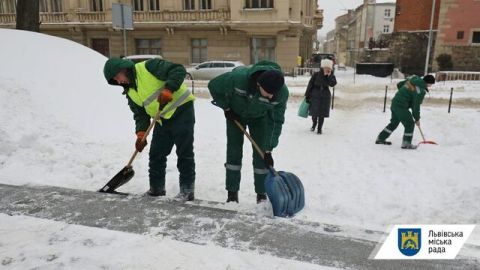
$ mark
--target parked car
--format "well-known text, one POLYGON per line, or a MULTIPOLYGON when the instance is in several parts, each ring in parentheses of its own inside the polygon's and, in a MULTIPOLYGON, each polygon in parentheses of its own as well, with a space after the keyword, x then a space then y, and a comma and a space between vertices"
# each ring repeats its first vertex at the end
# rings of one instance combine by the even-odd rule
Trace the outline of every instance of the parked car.
POLYGON ((123 59, 127 59, 133 61, 135 63, 137 63, 151 59, 158 58, 163 59, 161 55, 130 55, 132 56, 127 56, 123 57, 123 59))
POLYGON ((336 64, 336 58, 334 54, 320 53, 313 53, 311 57, 308 62, 308 67, 316 68, 320 68, 320 66, 321 60, 325 59, 329 59, 333 61, 334 67, 336 64))
POLYGON ((187 79, 198 80, 210 80, 220 75, 231 71, 235 68, 240 67, 245 65, 239 61, 208 61, 197 65, 193 67, 187 68, 187 79))

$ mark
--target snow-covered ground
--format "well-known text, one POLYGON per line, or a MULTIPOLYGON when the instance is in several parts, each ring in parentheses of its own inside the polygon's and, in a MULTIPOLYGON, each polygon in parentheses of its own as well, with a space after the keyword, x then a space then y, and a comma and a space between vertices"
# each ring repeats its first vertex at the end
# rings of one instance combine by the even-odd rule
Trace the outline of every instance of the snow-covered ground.
POLYGON ((7 216, 0 213, 0 262, 3 269, 78 269, 87 270, 104 269, 141 270, 168 269, 224 269, 228 270, 255 269, 268 265, 268 269, 282 269, 333 270, 337 268, 326 267, 263 255, 231 250, 211 245, 204 246, 174 241, 158 236, 140 235, 75 225, 23 216, 7 216))
MULTIPOLYGON (((480 84, 456 82, 435 85, 422 108, 422 126, 427 138, 438 142, 439 146, 421 145, 417 151, 402 151, 399 146, 403 129, 399 128, 392 136, 393 146, 374 145, 375 137, 388 122, 390 115, 382 113, 385 84, 393 90, 396 80, 357 75, 353 84, 353 71, 337 71, 336 108, 326 121, 323 136, 309 132, 310 120, 295 116, 301 98, 293 97, 289 103, 279 147, 273 153, 277 169, 294 172, 302 181, 306 190, 306 208, 294 218, 349 227, 386 231, 391 224, 480 224, 479 143, 480 123, 480 84), (462 98, 460 107, 454 102, 451 115, 447 111, 450 86, 456 88, 453 98, 462 98)), ((106 85, 102 71, 105 57, 76 43, 43 35, 10 30, 0 30, 0 120, 0 182, 8 184, 52 185, 78 189, 97 190, 124 166, 134 149, 134 122, 120 88, 106 85)), ((158 261, 147 257, 161 258, 161 250, 171 250, 174 263, 166 267, 188 269, 190 265, 201 265, 201 269, 231 269, 260 268, 265 259, 286 269, 297 268, 271 257, 230 251, 214 247, 196 247, 168 240, 86 228, 29 218, 0 215, 0 259, 17 255, 28 245, 35 245, 25 254, 26 261, 19 268, 26 268, 51 258, 49 252, 37 252, 41 248, 48 247, 48 239, 58 237, 63 240, 51 248, 78 250, 85 265, 110 265, 109 257, 117 253, 101 253, 105 257, 89 261, 90 255, 98 254, 102 246, 115 249, 142 249, 135 254, 145 259, 145 268, 158 266, 158 261), (98 252, 82 249, 90 234, 106 236, 94 244, 98 252), (216 262, 204 257, 219 254, 232 259, 239 267, 228 268, 228 260, 216 262), (195 263, 180 264, 187 258, 195 263), (147 253, 154 245, 157 253, 147 253), (55 236, 57 229, 66 235, 55 236), (29 226, 46 228, 38 230, 29 226)), ((205 83, 199 82, 196 91, 201 94, 196 103, 195 149, 197 169, 196 198, 223 202, 227 198, 224 186, 224 167, 226 146, 224 115, 205 98, 205 83)), ((250 146, 246 144, 239 204, 224 207, 249 212, 256 211, 250 146)), ((145 152, 134 162, 135 176, 121 191, 143 194, 148 188, 148 156, 145 152)), ((178 191, 176 156, 171 154, 167 170, 167 196, 174 196, 178 191)), ((309 77, 287 78, 287 83, 293 95, 302 96, 309 77)), ((76 260, 73 253, 50 261, 65 263, 76 260)), ((480 231, 478 227, 468 242, 480 245, 480 231)), ((127 269, 137 257, 120 256, 127 269)), ((421 141, 417 132, 413 141, 421 141)), ((389 90, 389 97, 393 97, 394 91, 389 90)))

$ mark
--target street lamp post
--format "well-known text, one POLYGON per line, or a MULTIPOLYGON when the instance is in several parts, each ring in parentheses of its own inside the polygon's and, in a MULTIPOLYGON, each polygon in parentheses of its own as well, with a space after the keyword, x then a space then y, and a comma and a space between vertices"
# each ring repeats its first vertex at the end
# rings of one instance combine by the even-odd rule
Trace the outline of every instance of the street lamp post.
POLYGON ((426 61, 425 66, 424 75, 426 75, 428 74, 428 70, 430 58, 430 54, 432 42, 433 23, 434 21, 435 12, 435 8, 436 0, 432 0, 432 7, 430 24, 428 40, 428 44, 426 57, 426 61))

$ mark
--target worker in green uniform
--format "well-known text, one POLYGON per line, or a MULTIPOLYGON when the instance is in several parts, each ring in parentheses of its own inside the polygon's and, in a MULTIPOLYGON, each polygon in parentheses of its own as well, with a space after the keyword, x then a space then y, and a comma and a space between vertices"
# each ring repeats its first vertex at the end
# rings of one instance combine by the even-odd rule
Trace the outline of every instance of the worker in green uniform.
POLYGON ((422 78, 417 76, 413 76, 397 84, 398 91, 397 92, 392 100, 391 111, 391 119, 389 124, 381 131, 376 140, 376 144, 391 145, 391 142, 386 140, 401 122, 405 129, 401 149, 415 149, 418 147, 412 144, 412 141, 415 124, 419 126, 420 124, 420 107, 423 101, 425 95, 429 87, 435 83, 435 78, 431 75, 427 75, 422 78))
POLYGON ((161 117, 155 124, 152 137, 149 158, 149 176, 150 188, 146 193, 151 196, 166 196, 165 181, 167 158, 175 144, 176 148, 177 159, 177 167, 179 171, 179 181, 180 191, 176 198, 187 201, 194 200, 195 176, 195 167, 193 146, 195 117, 193 101, 194 97, 183 82, 186 74, 185 68, 181 65, 157 58, 138 63, 118 58, 111 58, 104 65, 104 76, 109 84, 122 86, 135 121, 137 139, 135 143, 136 148, 140 153, 148 143, 142 140, 149 125, 159 110, 161 117))
POLYGON ((226 178, 227 202, 238 202, 238 193, 240 186, 244 136, 242 132, 233 121, 238 121, 243 127, 247 127, 252 137, 265 153, 263 159, 254 149, 253 153, 254 183, 258 203, 265 201, 266 197, 264 184, 268 169, 274 165, 272 151, 277 145, 284 121, 284 115, 289 93, 284 81, 284 77, 278 64, 268 61, 262 61, 249 68, 238 68, 215 78, 209 83, 208 87, 216 105, 224 109, 226 119, 227 137, 227 160, 225 164, 226 172, 226 178))

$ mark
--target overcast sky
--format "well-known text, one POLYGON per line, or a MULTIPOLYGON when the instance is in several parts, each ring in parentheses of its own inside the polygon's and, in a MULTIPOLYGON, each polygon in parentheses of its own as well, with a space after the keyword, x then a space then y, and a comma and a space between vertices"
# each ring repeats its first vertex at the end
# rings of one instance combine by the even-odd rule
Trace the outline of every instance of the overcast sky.
MULTIPOLYGON (((319 8, 324 10, 324 17, 323 26, 321 30, 320 28, 319 34, 322 36, 326 36, 326 33, 334 29, 335 25, 335 18, 339 16, 347 13, 347 9, 354 9, 363 3, 363 0, 318 0, 319 8)), ((394 0, 377 0, 377 3, 390 2, 397 2, 394 0)))

